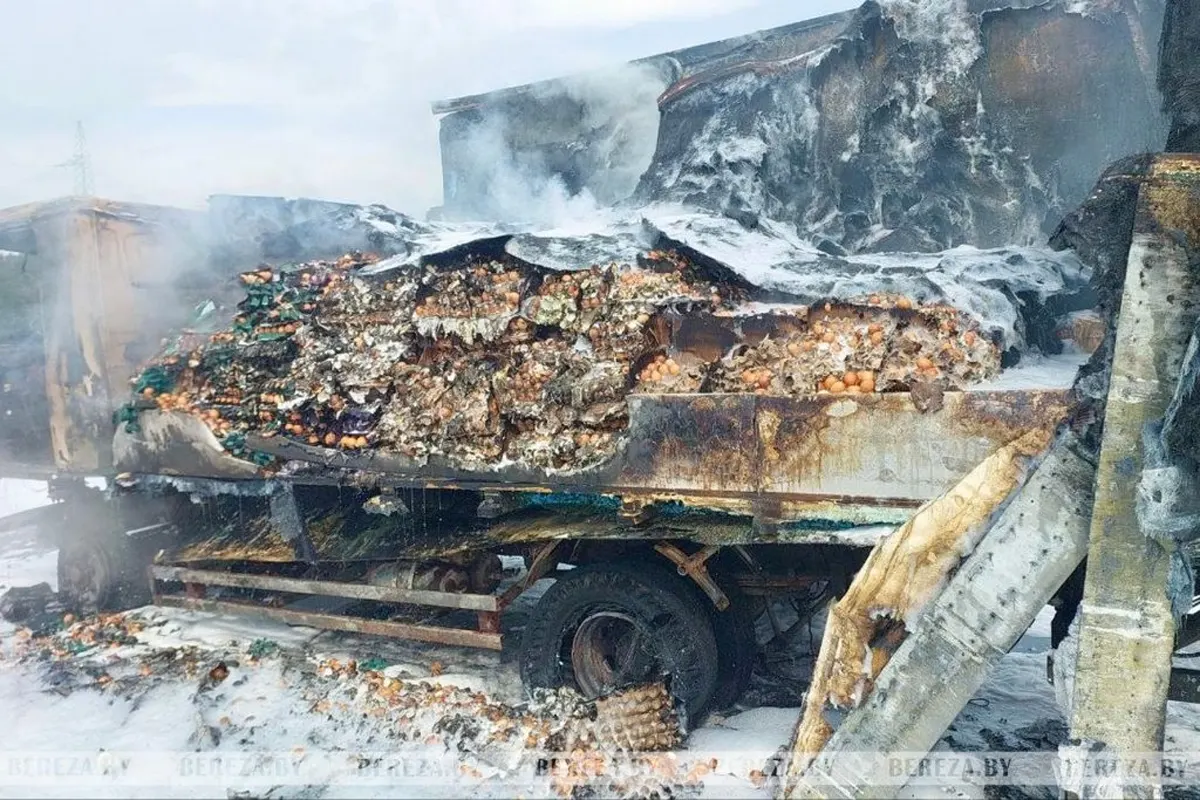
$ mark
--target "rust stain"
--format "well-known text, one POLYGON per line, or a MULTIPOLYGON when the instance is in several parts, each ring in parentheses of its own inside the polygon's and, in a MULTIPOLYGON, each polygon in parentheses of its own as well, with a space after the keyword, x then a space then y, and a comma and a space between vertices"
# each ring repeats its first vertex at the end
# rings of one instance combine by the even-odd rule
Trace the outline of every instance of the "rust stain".
POLYGON ((1032 392, 1020 391, 985 393, 961 393, 948 409, 954 430, 962 435, 986 438, 1001 444, 1014 440, 1032 430, 1052 431, 1064 420, 1072 407, 1071 396, 1069 390, 1032 392))
POLYGON ((770 464, 777 463, 781 457, 780 453, 776 446, 776 439, 781 423, 779 415, 769 410, 762 410, 757 415, 756 419, 759 442, 762 448, 761 453, 763 459, 770 464))
POLYGON ((1145 222, 1147 227, 1161 227, 1184 233, 1192 250, 1200 250, 1200 159, 1171 159, 1176 162, 1169 169, 1156 161, 1152 172, 1154 176, 1143 185, 1142 198, 1149 208, 1152 219, 1145 222))
POLYGON ((786 488, 781 483, 791 486, 802 483, 819 482, 826 453, 821 434, 836 417, 827 413, 830 407, 841 402, 833 396, 795 400, 768 397, 760 399, 758 415, 772 419, 772 457, 766 457, 758 485, 765 490, 786 488))
POLYGON ((681 396, 648 396, 637 401, 628 449, 627 478, 636 484, 694 490, 753 491, 757 486, 758 450, 755 440, 753 396, 687 395, 681 396))

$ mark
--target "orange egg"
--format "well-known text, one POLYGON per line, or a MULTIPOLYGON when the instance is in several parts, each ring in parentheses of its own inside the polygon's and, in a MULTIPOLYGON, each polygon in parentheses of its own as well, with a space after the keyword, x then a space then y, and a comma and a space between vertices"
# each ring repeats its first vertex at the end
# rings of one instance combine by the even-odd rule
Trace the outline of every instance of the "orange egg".
POLYGON ((876 331, 870 334, 870 339, 872 343, 877 345, 883 342, 883 335, 881 331, 876 331))
POLYGON ((829 374, 824 380, 822 384, 826 390, 831 390, 833 385, 837 380, 835 376, 829 374))
POLYGON ((842 377, 842 382, 848 387, 855 387, 859 382, 859 376, 857 372, 849 371, 842 377))
POLYGON ((928 358, 923 356, 916 359, 916 367, 921 370, 927 370, 933 367, 933 362, 928 358))
POLYGON ((865 383, 869 381, 873 384, 875 377, 872 371, 867 370, 863 370, 858 372, 858 378, 860 383, 865 383))
POLYGON ((906 297, 900 297, 896 303, 896 307, 902 310, 909 310, 913 308, 913 304, 912 300, 906 297))
POLYGON ((845 392, 847 387, 843 382, 839 380, 835 380, 829 388, 829 391, 836 394, 845 392))

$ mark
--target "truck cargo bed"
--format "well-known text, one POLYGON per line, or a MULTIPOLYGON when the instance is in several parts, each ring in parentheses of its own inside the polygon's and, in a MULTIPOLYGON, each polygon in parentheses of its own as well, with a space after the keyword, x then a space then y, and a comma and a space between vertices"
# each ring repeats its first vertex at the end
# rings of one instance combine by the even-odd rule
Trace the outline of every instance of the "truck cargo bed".
MULTIPOLYGON (((741 394, 630 396, 630 426, 613 459, 587 470, 541 470, 504 464, 475 470, 453 467, 434 458, 419 461, 384 452, 352 452, 251 435, 246 445, 285 460, 285 466, 270 478, 304 484, 346 484, 361 487, 430 487, 506 491, 574 492, 619 495, 627 503, 678 500, 690 506, 740 513, 780 521, 816 518, 865 524, 902 521, 916 507, 943 492, 999 446, 1034 428, 1051 429, 1064 419, 1069 405, 1069 391, 1060 388, 954 392, 924 398, 910 393, 796 398, 741 394)), ((267 478, 246 462, 227 455, 210 431, 187 414, 144 411, 140 431, 116 434, 118 469, 132 473, 238 481, 267 478)))

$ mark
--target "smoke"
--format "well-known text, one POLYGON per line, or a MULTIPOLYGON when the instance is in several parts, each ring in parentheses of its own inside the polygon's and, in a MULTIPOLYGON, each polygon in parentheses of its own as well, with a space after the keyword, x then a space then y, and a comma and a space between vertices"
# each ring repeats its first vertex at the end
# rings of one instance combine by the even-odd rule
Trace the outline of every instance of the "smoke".
POLYGON ((585 215, 595 210, 599 204, 589 189, 569 189, 564 175, 552 169, 544 154, 535 151, 526 153, 514 152, 510 144, 508 121, 499 115, 490 113, 477 125, 472 127, 456 149, 459 154, 454 162, 454 173, 447 175, 446 216, 457 219, 478 219, 549 226, 585 215))
POLYGON ((538 85, 520 94, 493 102, 481 111, 459 112, 443 121, 446 216, 555 227, 595 215, 600 208, 612 206, 629 197, 653 158, 657 140, 659 116, 656 99, 670 82, 665 64, 632 64, 538 85))

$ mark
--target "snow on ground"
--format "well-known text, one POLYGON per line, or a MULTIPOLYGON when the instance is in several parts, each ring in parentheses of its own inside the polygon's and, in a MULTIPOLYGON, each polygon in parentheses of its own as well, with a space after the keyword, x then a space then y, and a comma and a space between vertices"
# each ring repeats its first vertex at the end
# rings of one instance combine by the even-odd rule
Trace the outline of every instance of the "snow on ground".
MULTIPOLYGON (((539 773, 539 756, 556 745, 551 721, 521 691, 511 649, 494 653, 335 633, 229 616, 147 607, 102 621, 79 622, 39 659, 26 633, 0 622, 0 701, 7 733, 0 741, 0 796, 158 796, 256 798, 423 797, 554 797, 574 784, 539 773)), ((634 794, 648 786, 669 785, 675 797, 771 797, 770 761, 787 743, 799 715, 798 702, 820 632, 819 627, 763 654, 745 709, 711 717, 673 754, 651 754, 626 766, 638 774, 637 780, 598 785, 598 794, 634 794)), ((1054 750, 1067 733, 1045 674, 1051 612, 1047 608, 943 737, 936 750, 1054 750)), ((1 534, 0 582, 12 586, 53 580, 53 553, 24 534, 1 534)), ((1168 749, 1195 752, 1200 741, 1200 709, 1171 703, 1168 749)), ((946 779, 940 787, 908 787, 901 796, 985 797, 983 787, 946 779)), ((503 621, 507 632, 516 633, 533 603, 524 600, 503 621)), ((1056 796, 1049 790, 1025 795, 1009 792, 1004 796, 1056 796)))
POLYGON ((45 484, 39 481, 0 478, 0 509, 5 514, 15 513, 48 504, 49 500, 45 484))

